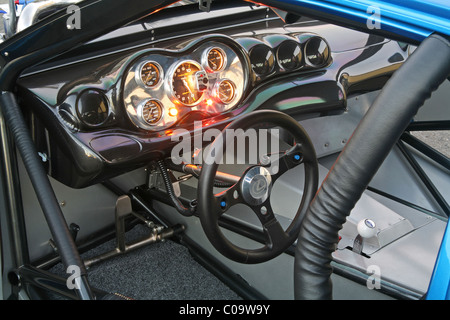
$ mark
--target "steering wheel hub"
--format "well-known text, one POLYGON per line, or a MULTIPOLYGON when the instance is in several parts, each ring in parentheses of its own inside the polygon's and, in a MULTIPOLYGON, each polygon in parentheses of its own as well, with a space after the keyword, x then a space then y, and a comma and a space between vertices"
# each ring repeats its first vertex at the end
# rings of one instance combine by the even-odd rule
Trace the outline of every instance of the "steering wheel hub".
POLYGON ((259 205, 265 202, 269 197, 272 186, 272 178, 269 171, 264 167, 256 166, 249 169, 241 181, 241 192, 242 196, 248 205, 259 205))

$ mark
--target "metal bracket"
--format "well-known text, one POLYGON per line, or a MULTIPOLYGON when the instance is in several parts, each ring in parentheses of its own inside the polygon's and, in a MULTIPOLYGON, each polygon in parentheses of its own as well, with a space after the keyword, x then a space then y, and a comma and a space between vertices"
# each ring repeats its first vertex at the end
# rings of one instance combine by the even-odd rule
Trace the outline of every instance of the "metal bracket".
POLYGON ((199 0, 199 9, 202 11, 206 12, 210 12, 211 6, 211 0, 199 0))

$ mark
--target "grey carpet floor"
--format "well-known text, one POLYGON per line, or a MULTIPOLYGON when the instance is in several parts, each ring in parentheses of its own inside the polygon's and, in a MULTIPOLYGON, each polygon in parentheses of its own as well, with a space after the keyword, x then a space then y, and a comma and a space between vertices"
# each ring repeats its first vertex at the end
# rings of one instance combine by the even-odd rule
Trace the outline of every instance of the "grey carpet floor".
MULTIPOLYGON (((109 259, 98 264, 92 265, 88 270, 88 277, 90 284, 94 287, 108 292, 119 293, 137 300, 241 300, 239 296, 192 258, 186 247, 169 240, 164 242, 149 245, 120 256, 109 259)), ((83 258, 93 257, 115 248, 115 240, 111 240, 83 254, 83 258)), ((149 233, 145 226, 138 225, 127 233, 127 244, 149 233)), ((52 268, 52 272, 62 273, 62 267, 58 265, 52 268)))

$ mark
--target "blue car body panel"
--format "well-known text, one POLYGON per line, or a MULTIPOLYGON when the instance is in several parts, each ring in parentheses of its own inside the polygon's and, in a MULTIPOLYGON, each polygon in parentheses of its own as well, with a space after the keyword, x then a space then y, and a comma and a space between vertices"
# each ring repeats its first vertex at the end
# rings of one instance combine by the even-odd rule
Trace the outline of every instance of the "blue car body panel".
POLYGON ((427 296, 427 300, 450 300, 450 224, 447 224, 446 230, 442 241, 440 250, 437 258, 436 263, 431 280, 427 296))
POLYGON ((338 22, 374 32, 383 32, 387 34, 393 35, 416 42, 420 42, 434 32, 449 36, 450 34, 450 2, 447 0, 394 0, 376 1, 362 0, 283 0, 279 1, 260 1, 275 6, 282 3, 290 8, 296 8, 298 13, 304 12, 307 15, 313 13, 313 15, 322 16, 327 15, 331 17, 337 18, 338 22))

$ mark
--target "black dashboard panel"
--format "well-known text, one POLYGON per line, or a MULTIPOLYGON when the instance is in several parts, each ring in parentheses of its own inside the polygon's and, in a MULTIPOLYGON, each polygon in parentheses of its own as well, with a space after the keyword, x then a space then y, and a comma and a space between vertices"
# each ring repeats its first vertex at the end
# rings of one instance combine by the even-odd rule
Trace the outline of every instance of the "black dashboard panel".
MULTIPOLYGON (((24 98, 20 105, 30 109, 32 128, 40 152, 46 153, 49 159, 48 171, 54 178, 71 187, 81 188, 104 180, 168 156, 179 140, 175 135, 177 129, 187 129, 193 136, 211 127, 222 129, 235 118, 257 109, 270 109, 281 110, 297 118, 328 115, 345 111, 347 94, 351 92, 350 87, 359 85, 368 79, 384 77, 394 71, 396 63, 377 60, 380 72, 367 75, 351 68, 358 63, 358 59, 372 59, 383 46, 393 44, 379 39, 365 49, 368 40, 366 35, 354 32, 356 42, 346 54, 339 52, 334 55, 328 36, 340 31, 335 26, 309 21, 283 27, 280 19, 272 17, 270 25, 275 21, 278 27, 269 27, 269 23, 258 23, 242 26, 237 30, 226 30, 222 33, 207 33, 165 38, 135 47, 94 54, 72 63, 62 58, 26 74, 18 82, 24 98), (357 46, 362 53, 355 54, 357 46), (193 123, 202 123, 200 128, 193 123)), ((96 42, 85 47, 97 47, 96 42)), ((99 42, 110 43, 110 38, 99 42)), ((80 58, 80 49, 74 50, 80 58)))

